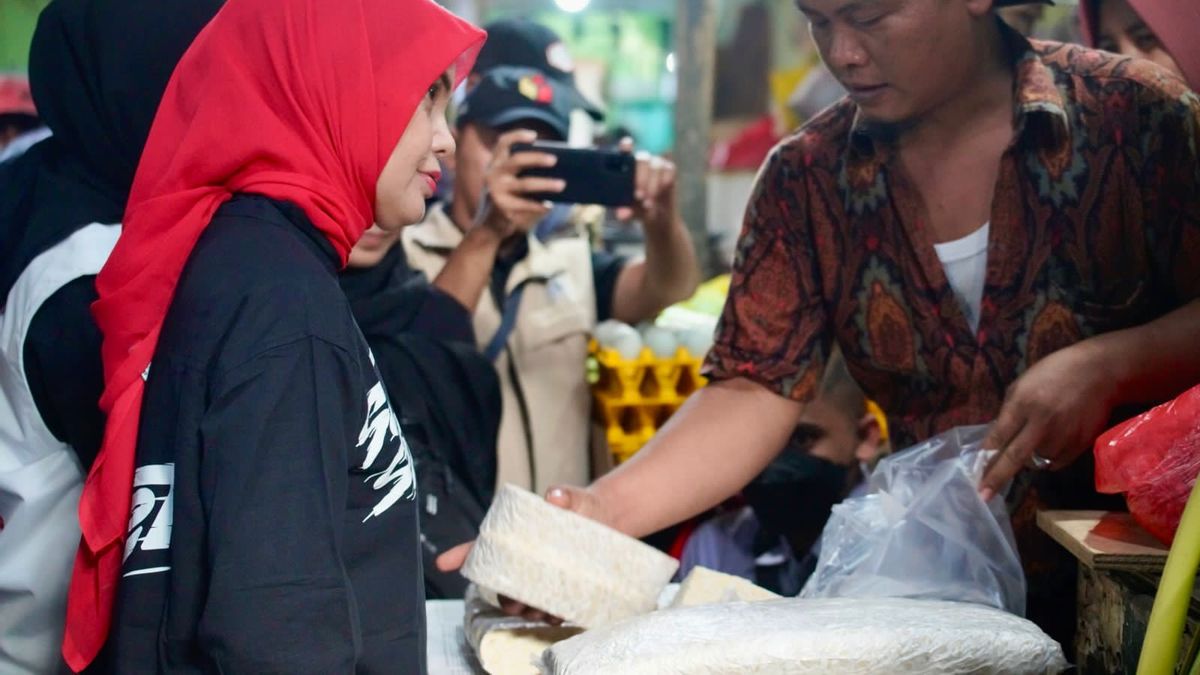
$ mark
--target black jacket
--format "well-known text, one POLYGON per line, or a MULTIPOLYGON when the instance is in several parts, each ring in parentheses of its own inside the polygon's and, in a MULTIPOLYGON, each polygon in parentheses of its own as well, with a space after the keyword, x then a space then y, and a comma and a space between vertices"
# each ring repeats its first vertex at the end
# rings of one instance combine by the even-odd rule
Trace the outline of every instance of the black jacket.
POLYGON ((459 573, 440 573, 433 562, 447 548, 475 538, 492 496, 496 479, 496 447, 501 408, 498 378, 492 364, 477 351, 470 312, 457 301, 430 284, 424 275, 407 266, 402 247, 396 244, 376 267, 347 271, 340 280, 356 318, 374 354, 416 462, 420 499, 425 589, 428 598, 461 598, 467 583, 459 573))
POLYGON ((298 208, 261 197, 240 196, 220 209, 191 254, 168 312, 148 377, 141 416, 129 540, 108 658, 122 673, 418 673, 424 671, 424 612, 414 465, 370 353, 338 285, 334 251, 298 208))

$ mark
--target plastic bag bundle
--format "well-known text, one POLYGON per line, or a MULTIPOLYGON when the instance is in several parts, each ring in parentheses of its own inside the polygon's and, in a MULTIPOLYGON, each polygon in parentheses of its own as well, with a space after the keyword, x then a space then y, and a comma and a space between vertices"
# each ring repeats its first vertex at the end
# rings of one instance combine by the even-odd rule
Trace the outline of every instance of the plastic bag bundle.
POLYGON ((1094 447, 1096 464, 1095 477, 1097 490, 1106 493, 1125 492, 1127 504, 1134 519, 1144 528, 1168 546, 1172 543, 1190 493, 1200 473, 1200 385, 1171 401, 1118 425, 1100 436, 1094 447))
POLYGON ((986 504, 978 494, 979 481, 992 453, 979 449, 987 430, 984 426, 957 428, 882 460, 869 480, 870 493, 835 506, 823 533, 817 567, 800 595, 804 598, 918 598, 977 603, 1023 615, 1025 607, 1025 579, 1003 498, 999 495, 986 504))

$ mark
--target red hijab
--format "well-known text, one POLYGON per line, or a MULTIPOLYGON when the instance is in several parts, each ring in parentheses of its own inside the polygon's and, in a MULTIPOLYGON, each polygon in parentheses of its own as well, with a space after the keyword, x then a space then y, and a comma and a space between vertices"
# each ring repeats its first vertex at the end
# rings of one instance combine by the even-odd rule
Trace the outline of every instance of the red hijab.
POLYGON ((221 204, 238 192, 254 193, 298 204, 344 260, 372 220, 376 182, 386 161, 430 86, 450 67, 459 81, 468 73, 486 34, 428 0, 230 0, 198 37, 176 68, 158 111, 134 181, 119 242, 97 280, 99 298, 92 310, 104 335, 103 356, 106 387, 100 406, 109 415, 103 446, 85 484, 79 509, 82 537, 71 583, 63 654, 70 667, 80 670, 92 662, 108 635, 124 551, 144 381, 169 304, 191 250, 221 204))
MULTIPOLYGON (((1190 89, 1200 91, 1200 10, 1200 0, 1127 0, 1134 11, 1156 35, 1165 49, 1178 64, 1190 89)), ((1079 5, 1081 31, 1085 44, 1095 48, 1098 35, 1099 7, 1100 0, 1081 0, 1079 5)))

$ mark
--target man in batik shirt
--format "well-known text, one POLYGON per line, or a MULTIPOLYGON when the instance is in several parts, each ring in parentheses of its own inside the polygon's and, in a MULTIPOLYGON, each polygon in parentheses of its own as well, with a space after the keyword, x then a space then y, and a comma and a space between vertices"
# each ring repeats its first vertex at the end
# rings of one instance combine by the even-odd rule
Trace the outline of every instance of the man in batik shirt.
POLYGON ((896 449, 957 426, 993 423, 987 445, 1001 451, 980 488, 988 497, 1026 467, 1050 470, 1023 477, 1010 497, 1023 558, 1030 576, 1030 615, 1059 637, 1069 637, 1069 617, 1051 617, 1054 608, 1070 610, 1073 587, 1048 575, 1073 570, 1073 562, 1054 563, 1038 543, 1030 514, 1037 505, 1083 506, 1093 494, 1087 462, 1077 462, 1120 408, 1168 399, 1200 380, 1200 218, 1200 100, 1169 72, 1152 64, 1070 45, 1026 40, 998 20, 993 0, 798 0, 824 61, 850 94, 779 145, 763 166, 746 214, 728 302, 706 370, 714 382, 697 394, 636 458, 585 490, 552 490, 549 499, 637 536, 709 508, 741 488, 783 447, 805 403, 815 396, 831 348, 839 345, 851 375, 885 411, 896 449))

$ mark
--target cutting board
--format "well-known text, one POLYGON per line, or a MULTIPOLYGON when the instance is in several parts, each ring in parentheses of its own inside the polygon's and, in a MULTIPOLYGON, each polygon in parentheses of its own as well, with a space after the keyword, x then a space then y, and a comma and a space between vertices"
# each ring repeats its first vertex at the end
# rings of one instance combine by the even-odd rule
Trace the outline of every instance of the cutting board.
POLYGON ((1040 511, 1037 520, 1039 527, 1089 567, 1098 570, 1118 570, 1148 572, 1160 572, 1164 566, 1168 552, 1167 548, 1138 525, 1128 513, 1097 511, 1040 511))

